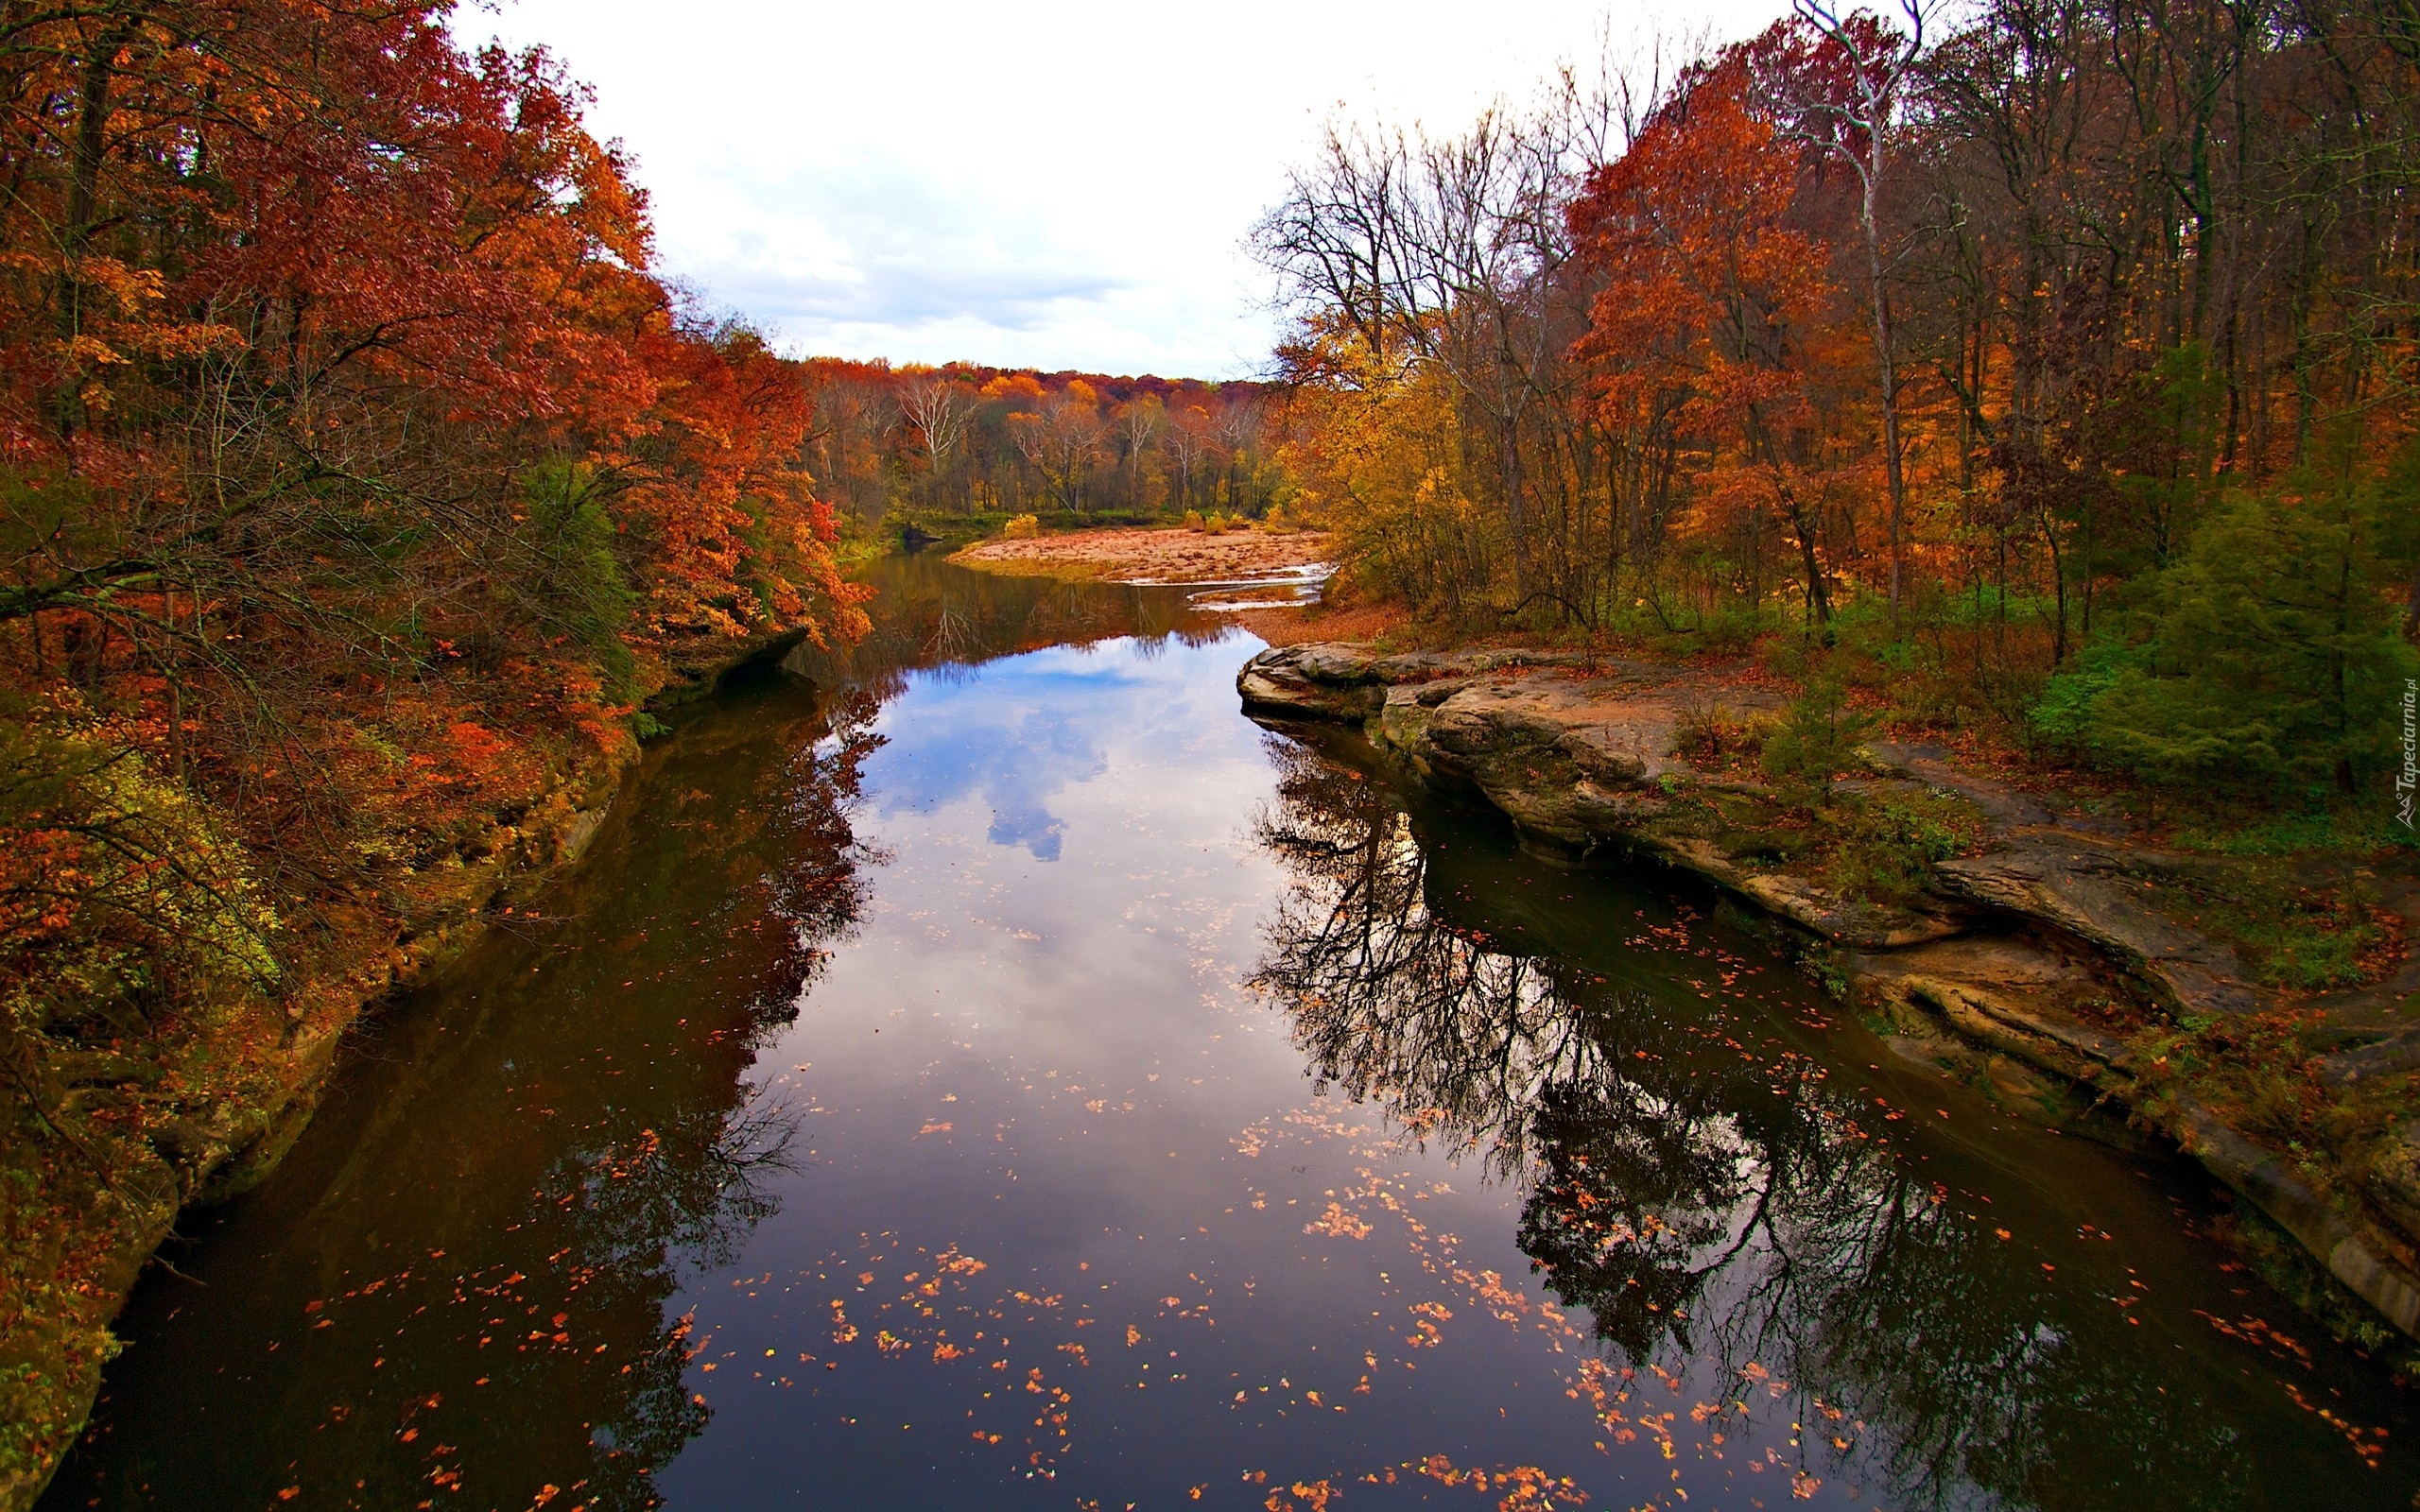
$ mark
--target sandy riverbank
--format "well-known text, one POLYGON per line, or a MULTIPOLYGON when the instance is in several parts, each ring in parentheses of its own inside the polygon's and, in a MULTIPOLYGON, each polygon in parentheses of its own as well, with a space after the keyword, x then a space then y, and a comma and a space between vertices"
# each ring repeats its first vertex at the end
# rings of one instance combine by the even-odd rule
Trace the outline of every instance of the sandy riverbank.
POLYGON ((1140 583, 1215 583, 1268 578, 1325 564, 1332 559, 1333 539, 1323 532, 1270 533, 1239 530, 1214 536, 1181 528, 1129 527, 1081 531, 1064 535, 985 541, 959 552, 952 558, 970 567, 997 572, 1140 583))

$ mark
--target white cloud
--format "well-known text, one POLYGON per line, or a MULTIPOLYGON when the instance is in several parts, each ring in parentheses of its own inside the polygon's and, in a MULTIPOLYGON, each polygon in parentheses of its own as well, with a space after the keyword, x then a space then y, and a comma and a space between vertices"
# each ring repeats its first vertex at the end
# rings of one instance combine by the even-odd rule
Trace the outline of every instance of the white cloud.
POLYGON ((678 9, 634 0, 525 0, 457 16, 464 40, 545 44, 597 93, 592 127, 627 144, 651 194, 664 270, 771 329, 794 352, 1220 377, 1251 370, 1272 338, 1262 279, 1238 244, 1331 109, 1456 127, 1492 97, 1523 94, 1561 59, 1595 55, 1600 38, 1711 26, 1739 36, 1781 11, 1783 0, 1603 9, 1600 0, 1389 1, 1230 0, 1217 8, 1075 4, 777 5, 759 0, 692 0, 678 9))

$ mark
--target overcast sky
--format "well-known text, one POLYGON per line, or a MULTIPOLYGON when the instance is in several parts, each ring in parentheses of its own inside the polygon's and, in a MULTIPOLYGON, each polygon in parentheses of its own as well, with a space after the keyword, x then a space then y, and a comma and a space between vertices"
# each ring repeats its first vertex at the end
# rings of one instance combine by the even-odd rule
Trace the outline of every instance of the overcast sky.
POLYGON ((455 27, 466 43, 544 43, 596 92, 592 129, 627 143, 651 198, 664 270, 770 331, 790 352, 1213 377, 1248 375, 1265 361, 1272 335, 1265 280, 1238 245, 1332 110, 1454 128, 1496 95, 1524 95, 1563 59, 1595 59, 1605 37, 1620 50, 1651 34, 1710 28, 1719 41, 1754 31, 1784 9, 1788 0, 1212 0, 1212 4, 782 3, 778 0, 467 0, 455 27))

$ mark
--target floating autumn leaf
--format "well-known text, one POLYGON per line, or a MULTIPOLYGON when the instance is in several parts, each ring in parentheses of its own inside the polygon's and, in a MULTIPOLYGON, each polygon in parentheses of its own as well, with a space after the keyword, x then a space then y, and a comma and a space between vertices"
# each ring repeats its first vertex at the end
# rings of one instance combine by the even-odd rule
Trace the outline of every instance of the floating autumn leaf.
POLYGON ((1370 1223, 1343 1211, 1336 1202, 1330 1202, 1320 1218, 1305 1226, 1304 1232, 1364 1241, 1374 1229, 1370 1223))

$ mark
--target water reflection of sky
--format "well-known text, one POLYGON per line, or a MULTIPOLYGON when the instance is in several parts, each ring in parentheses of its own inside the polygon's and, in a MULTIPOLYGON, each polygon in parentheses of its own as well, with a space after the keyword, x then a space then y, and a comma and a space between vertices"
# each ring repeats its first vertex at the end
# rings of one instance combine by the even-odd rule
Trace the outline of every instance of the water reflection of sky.
POLYGON ((909 679, 876 721, 886 743, 867 761, 862 838, 886 856, 858 935, 810 993, 797 1025, 760 1060, 761 1099, 804 1108, 804 1163, 738 1260, 691 1290, 702 1349, 690 1377, 715 1418, 663 1481, 678 1503, 765 1505, 810 1476, 827 1504, 1076 1505, 1263 1504, 1272 1490, 1413 1466, 1439 1452, 1493 1470, 1565 1456, 1596 1430, 1522 1334, 1542 1320, 1530 1287, 1522 1327, 1495 1336, 1441 1323, 1422 1291, 1417 1233, 1368 1233, 1356 1214, 1390 1195, 1426 1226, 1433 1266, 1517 1278, 1515 1194, 1481 1187, 1441 1157, 1392 1145, 1373 1117, 1314 1095, 1284 1019, 1245 988, 1288 875, 1251 828, 1277 787, 1262 732, 1236 714, 1231 678, 1252 643, 1236 636, 1209 646, 1142 639, 1049 650, 909 679))
POLYGON ((904 696, 887 706, 876 727, 889 742, 869 763, 868 778, 877 812, 887 816, 913 811, 961 823, 958 805, 977 802, 989 810, 983 828, 990 844, 1024 848, 1036 861, 1054 862, 1062 857, 1066 822, 1050 808, 1054 796, 1108 773, 1114 757, 1123 767, 1151 759, 1171 741, 1182 742, 1209 712, 1195 706, 1200 684, 1186 655, 1145 659, 1128 640, 1084 649, 1060 647, 1005 660, 973 673, 918 674, 904 696))
MULTIPOLYGON (((1123 1505, 1140 1492, 1174 1505, 1198 1486, 1232 1501, 1277 1435, 1304 1455, 1330 1453, 1329 1404, 1349 1400, 1383 1331, 1360 1293, 1385 1283, 1305 1236, 1322 1192, 1357 1179, 1345 1148, 1259 1159, 1261 1143, 1284 1147, 1310 1091, 1282 1022, 1244 989, 1285 873, 1250 831, 1275 782, 1260 731, 1236 714, 1231 677, 1252 643, 1238 636, 1212 645, 1125 639, 911 677, 875 724, 885 742, 866 762, 861 837, 887 856, 858 935, 812 990, 797 1025, 761 1058, 762 1100, 803 1108, 806 1161, 738 1261, 693 1291, 702 1349, 691 1380, 715 1405, 715 1422, 664 1479, 677 1502, 761 1505, 808 1474, 834 1506, 907 1495, 947 1505, 1123 1505), (1319 1188, 1271 1193, 1270 1175, 1319 1188), (1358 1315, 1366 1340, 1334 1325, 1358 1315), (1184 1425, 1216 1417, 1214 1436, 1184 1425)), ((1508 1265, 1513 1213, 1501 1194, 1471 1198, 1484 1207, 1508 1265)))

